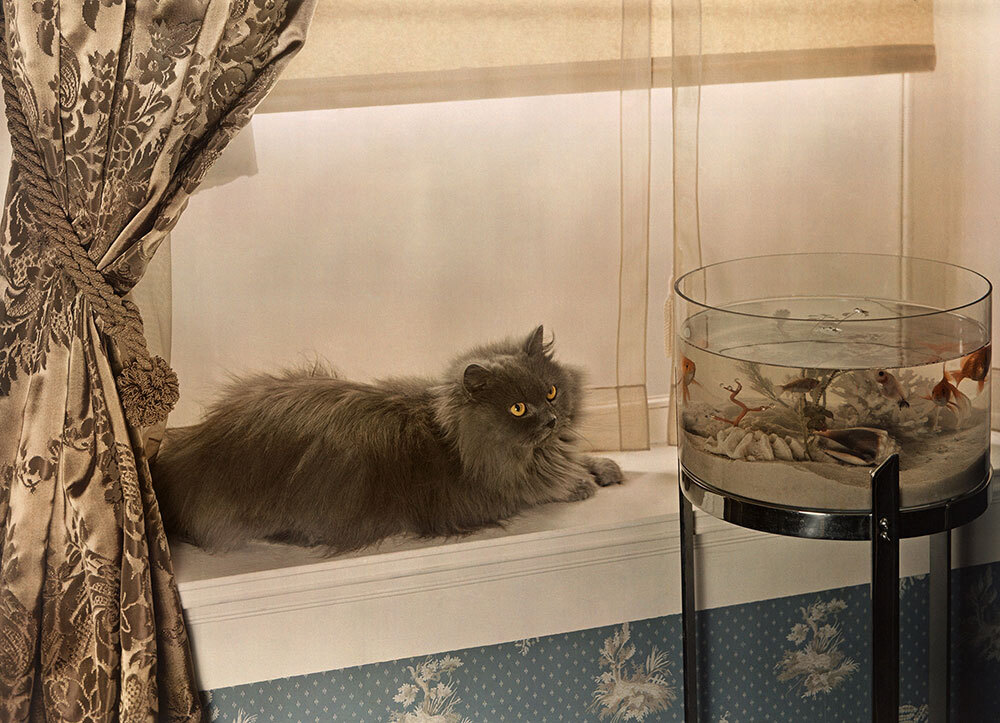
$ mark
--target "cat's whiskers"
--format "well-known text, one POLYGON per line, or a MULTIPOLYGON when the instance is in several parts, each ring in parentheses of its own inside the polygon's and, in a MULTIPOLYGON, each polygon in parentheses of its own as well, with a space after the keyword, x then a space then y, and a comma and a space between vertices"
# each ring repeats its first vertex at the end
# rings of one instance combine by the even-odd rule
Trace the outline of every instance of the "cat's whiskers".
POLYGON ((556 430, 561 440, 567 443, 575 443, 583 441, 589 443, 590 441, 584 433, 570 422, 566 422, 565 424, 561 424, 556 430))

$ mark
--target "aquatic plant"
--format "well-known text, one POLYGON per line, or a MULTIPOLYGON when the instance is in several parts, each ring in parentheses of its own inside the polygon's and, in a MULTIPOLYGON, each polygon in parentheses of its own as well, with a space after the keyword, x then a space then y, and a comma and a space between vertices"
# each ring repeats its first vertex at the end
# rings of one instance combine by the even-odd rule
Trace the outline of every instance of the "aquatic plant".
POLYGON ((794 687, 801 690, 801 697, 806 698, 831 691, 858 670, 858 665, 839 649, 843 639, 839 624, 836 620, 836 614, 846 609, 846 603, 838 598, 827 602, 816 602, 800 610, 804 622, 795 624, 786 638, 796 644, 796 648, 785 651, 783 658, 776 666, 779 681, 795 681, 794 687))
POLYGON ((748 426, 768 433, 783 436, 790 435, 799 439, 804 446, 810 447, 812 431, 827 429, 835 416, 826 406, 827 390, 840 373, 838 370, 826 370, 806 368, 799 369, 797 380, 809 381, 812 386, 794 395, 797 401, 792 402, 786 393, 779 390, 775 383, 764 375, 759 364, 754 362, 741 362, 738 367, 746 377, 748 386, 771 401, 769 409, 748 420, 748 426))
POLYGON ((666 655, 653 647, 643 664, 627 664, 636 654, 636 647, 630 643, 630 629, 628 623, 624 623, 621 629, 605 640, 600 652, 600 666, 608 669, 595 679, 598 685, 593 694, 594 699, 588 707, 589 711, 599 711, 600 721, 610 717, 613 722, 633 720, 642 721, 651 714, 668 708, 677 696, 669 671, 670 665, 666 655))
POLYGON ((806 402, 802 407, 801 414, 806 428, 811 431, 827 429, 829 422, 834 419, 834 414, 823 406, 813 402, 806 402))
POLYGON ((753 362, 741 362, 738 367, 747 380, 747 385, 755 391, 763 395, 776 404, 790 409, 790 405, 785 400, 781 399, 779 395, 775 390, 772 382, 762 374, 760 364, 753 362))
MULTIPOLYGON (((798 379, 810 381, 811 388, 802 390, 801 394, 816 406, 826 407, 826 392, 831 383, 842 373, 838 370, 810 368, 800 368, 797 375, 798 379)), ((748 386, 777 404, 791 409, 796 405, 788 403, 772 381, 763 374, 759 363, 746 361, 739 364, 740 372, 746 375, 748 386)))
POLYGON ((818 384, 808 393, 809 398, 813 405, 826 409, 827 403, 827 391, 831 384, 842 372, 838 370, 811 368, 804 368, 800 370, 802 378, 808 378, 817 380, 818 384))

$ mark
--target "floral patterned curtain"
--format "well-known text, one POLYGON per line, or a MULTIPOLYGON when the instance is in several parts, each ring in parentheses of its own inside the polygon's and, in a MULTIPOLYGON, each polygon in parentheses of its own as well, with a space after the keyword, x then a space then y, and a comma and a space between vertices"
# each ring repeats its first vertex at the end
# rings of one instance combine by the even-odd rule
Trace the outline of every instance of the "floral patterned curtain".
MULTIPOLYGON (((3 0, 6 60, 4 86, 12 137, 17 137, 0 236, 0 666, 0 721, 99 721, 199 720, 201 716, 190 651, 166 543, 141 442, 142 430, 122 411, 122 351, 107 321, 68 268, 52 230, 53 219, 69 231, 105 284, 125 298, 208 168, 250 115, 304 39, 314 0, 3 0), (41 184, 56 202, 39 200, 41 184)), ((141 322, 125 320, 131 332, 141 332, 141 322)))

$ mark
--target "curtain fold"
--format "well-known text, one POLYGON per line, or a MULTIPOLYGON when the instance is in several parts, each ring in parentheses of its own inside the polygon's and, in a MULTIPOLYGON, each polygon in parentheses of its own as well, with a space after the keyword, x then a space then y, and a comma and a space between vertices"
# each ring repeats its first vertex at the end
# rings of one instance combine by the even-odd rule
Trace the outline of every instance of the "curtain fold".
POLYGON ((15 721, 200 720, 201 714, 189 644, 139 428, 127 421, 122 405, 122 355, 116 322, 142 333, 137 314, 123 322, 111 321, 82 290, 79 273, 69 274, 65 244, 77 244, 76 258, 100 271, 99 280, 123 297, 138 281, 208 168, 252 113, 303 40, 315 0, 82 0, 3 0, 4 28, 8 65, 4 88, 14 150, 0 239, 0 575, 0 719, 15 721))
MULTIPOLYGON (((664 307, 664 336, 667 356, 675 375, 679 367, 676 358, 674 283, 681 275, 702 266, 701 225, 698 188, 702 68, 702 0, 671 0, 672 61, 675 67, 684 71, 672 73, 671 115, 672 124, 673 261, 669 295, 664 307)), ((671 392, 668 422, 668 443, 677 444, 676 414, 677 410, 676 395, 671 392)), ((678 379, 672 378, 672 390, 677 389, 678 379)))
POLYGON ((616 385, 618 414, 619 448, 623 450, 647 449, 649 445, 646 355, 646 328, 648 308, 649 263, 650 173, 652 63, 650 59, 652 8, 650 0, 622 0, 621 60, 622 76, 619 96, 620 172, 620 250, 618 322, 616 353, 616 385))

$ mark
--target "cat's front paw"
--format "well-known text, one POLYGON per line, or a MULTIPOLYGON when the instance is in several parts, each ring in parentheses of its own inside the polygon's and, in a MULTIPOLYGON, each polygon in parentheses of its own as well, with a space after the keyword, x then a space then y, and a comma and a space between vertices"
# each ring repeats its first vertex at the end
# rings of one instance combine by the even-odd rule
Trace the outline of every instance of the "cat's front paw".
POLYGON ((610 459, 593 457, 586 460, 587 468, 593 476, 595 482, 600 486, 608 486, 618 484, 622 484, 624 480, 623 472, 617 463, 610 459))
POLYGON ((574 488, 566 500, 568 502, 583 500, 593 496, 597 492, 597 487, 591 479, 584 479, 579 481, 578 485, 574 488))

